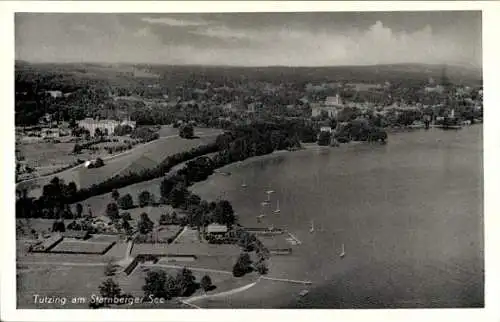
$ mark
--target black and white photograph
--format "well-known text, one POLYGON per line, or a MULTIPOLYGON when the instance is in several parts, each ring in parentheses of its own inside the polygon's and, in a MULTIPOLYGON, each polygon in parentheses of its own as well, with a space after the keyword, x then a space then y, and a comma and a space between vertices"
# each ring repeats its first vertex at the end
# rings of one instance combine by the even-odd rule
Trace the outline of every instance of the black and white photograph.
POLYGON ((483 125, 483 14, 482 10, 454 10, 226 12, 213 7, 207 12, 29 12, 13 12, 14 30, 14 88, 13 112, 15 127, 15 220, 15 303, 16 309, 83 309, 91 311, 134 309, 428 309, 485 308, 485 263, 483 125))

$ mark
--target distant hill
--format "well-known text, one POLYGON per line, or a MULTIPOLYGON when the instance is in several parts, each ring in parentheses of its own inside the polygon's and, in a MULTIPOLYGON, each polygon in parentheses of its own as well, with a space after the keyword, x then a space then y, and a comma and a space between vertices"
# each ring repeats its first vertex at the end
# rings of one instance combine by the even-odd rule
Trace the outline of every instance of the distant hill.
MULTIPOLYGON (((193 79, 212 81, 223 79, 229 81, 264 81, 273 83, 292 82, 298 83, 317 82, 335 82, 340 81, 374 83, 393 82, 420 82, 427 81, 430 77, 439 80, 443 73, 444 65, 412 64, 396 64, 361 66, 292 67, 281 66, 259 67, 205 66, 197 65, 163 65, 129 64, 66 63, 62 64, 52 63, 34 64, 16 60, 16 75, 25 73, 58 74, 70 76, 75 83, 84 83, 89 80, 106 82, 123 85, 128 84, 138 84, 139 81, 158 82, 166 86, 175 86, 193 79), (134 73, 130 71, 141 71, 134 73)), ((452 83, 472 85, 482 84, 482 70, 469 67, 446 65, 446 75, 452 83)))

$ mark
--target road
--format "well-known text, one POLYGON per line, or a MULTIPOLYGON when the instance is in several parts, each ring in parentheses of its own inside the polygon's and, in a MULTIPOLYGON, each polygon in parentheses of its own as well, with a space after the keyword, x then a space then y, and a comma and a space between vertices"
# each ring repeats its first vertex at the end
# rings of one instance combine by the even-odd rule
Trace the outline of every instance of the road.
MULTIPOLYGON (((65 171, 71 171, 80 168, 84 166, 84 163, 82 163, 70 168, 65 169, 58 172, 47 175, 41 176, 34 178, 21 181, 16 184, 16 188, 19 183, 27 183, 53 176, 57 175, 59 173, 65 171)), ((128 154, 134 151, 134 150, 138 148, 142 148, 157 141, 157 140, 156 140, 135 146, 131 149, 120 153, 109 156, 102 157, 103 161, 108 161, 123 155, 128 154)), ((169 135, 171 136, 166 136, 158 138, 158 140, 178 137, 178 135, 169 135)))

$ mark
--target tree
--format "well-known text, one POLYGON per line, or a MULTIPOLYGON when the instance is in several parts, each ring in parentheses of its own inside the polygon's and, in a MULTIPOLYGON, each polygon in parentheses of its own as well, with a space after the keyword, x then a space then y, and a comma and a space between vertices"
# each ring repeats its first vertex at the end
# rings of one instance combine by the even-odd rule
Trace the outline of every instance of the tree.
POLYGON ((225 225, 230 226, 234 224, 236 219, 234 213, 234 211, 230 202, 226 200, 221 200, 217 202, 214 212, 214 219, 217 223, 225 225))
POLYGON ((124 212, 121 217, 124 220, 128 221, 132 220, 131 214, 128 212, 124 212))
POLYGON ((176 279, 176 282, 179 296, 188 296, 192 294, 193 294, 197 287, 197 285, 195 282, 195 277, 192 272, 192 271, 186 268, 184 268, 178 272, 176 279))
POLYGON ((175 280, 169 275, 167 275, 165 271, 159 270, 149 271, 145 279, 145 283, 142 288, 146 297, 151 296, 158 298, 163 298, 168 300, 177 295, 177 292, 175 280))
POLYGON ((120 208, 126 210, 134 207, 132 196, 129 194, 127 194, 119 198, 118 203, 120 206, 120 208))
POLYGON ((210 291, 213 287, 211 279, 208 275, 206 275, 202 277, 201 282, 200 281, 201 286, 205 292, 210 291))
POLYGON ((119 218, 119 210, 117 204, 113 202, 114 203, 110 203, 107 205, 106 214, 110 219, 114 220, 119 218))
POLYGON ((252 271, 252 262, 250 258, 250 255, 246 252, 245 252, 241 254, 240 255, 237 261, 233 267, 233 275, 236 277, 240 277, 252 271))
POLYGON ((98 157, 95 162, 95 167, 98 168, 104 166, 104 161, 100 158, 98 157))
POLYGON ((268 268, 264 261, 259 261, 256 265, 256 270, 262 275, 266 275, 268 272, 268 268))
POLYGON ((78 218, 82 217, 83 209, 83 205, 81 203, 77 203, 75 207, 76 207, 76 211, 77 217, 78 218))
POLYGON ((141 192, 138 197, 140 207, 144 207, 151 204, 151 195, 149 191, 147 191, 145 190, 141 192))
POLYGON ((185 204, 185 200, 189 193, 184 183, 180 182, 175 185, 175 186, 170 193, 167 201, 172 207, 177 208, 185 204))
POLYGON ((138 229, 141 234, 146 234, 152 231, 153 227, 154 227, 154 223, 151 221, 146 213, 142 213, 140 216, 140 218, 138 224, 138 229))
POLYGON ((65 232, 65 226, 64 221, 55 220, 52 226, 52 231, 55 232, 65 232))
POLYGON ((112 198, 116 201, 118 201, 119 197, 120 199, 120 194, 117 189, 113 189, 111 194, 112 198))
POLYGON ((132 228, 129 222, 124 218, 122 218, 122 220, 121 225, 123 229, 127 234, 131 232, 132 228))
POLYGON ((184 125, 179 128, 179 135, 181 138, 185 138, 190 139, 194 137, 194 128, 190 125, 184 125))
POLYGON ((170 193, 174 187, 175 186, 175 182, 172 180, 168 178, 166 178, 161 182, 160 189, 161 196, 163 199, 167 199, 169 197, 170 193))
POLYGON ((109 278, 103 282, 99 287, 99 290, 102 297, 107 298, 111 298, 120 297, 121 293, 121 289, 117 283, 111 278, 109 278))
POLYGON ((124 125, 119 125, 115 127, 114 131, 114 135, 119 136, 124 136, 131 133, 133 130, 131 126, 126 124, 124 125))
POLYGON ((330 133, 326 131, 321 131, 318 138, 318 145, 325 146, 329 145, 330 143, 331 135, 330 133))
POLYGON ((105 269, 105 275, 108 276, 114 276, 116 274, 117 268, 115 264, 110 261, 107 265, 105 269))
POLYGON ((100 128, 96 128, 94 134, 95 137, 99 137, 103 136, 104 133, 103 132, 100 128))

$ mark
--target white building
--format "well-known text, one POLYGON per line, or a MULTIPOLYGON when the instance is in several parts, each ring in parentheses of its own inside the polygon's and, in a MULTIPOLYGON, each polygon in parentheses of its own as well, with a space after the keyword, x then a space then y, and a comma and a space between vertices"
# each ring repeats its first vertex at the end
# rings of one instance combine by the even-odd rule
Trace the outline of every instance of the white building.
POLYGON ((315 103, 311 104, 311 116, 314 117, 320 116, 322 113, 326 113, 330 118, 336 118, 339 111, 343 109, 345 106, 339 94, 334 96, 327 97, 323 103, 315 103))
POLYGON ((91 136, 95 136, 95 132, 98 128, 105 133, 107 131, 108 135, 113 135, 115 128, 119 125, 128 125, 135 129, 136 125, 136 121, 125 120, 121 122, 114 120, 96 120, 91 118, 87 118, 78 122, 78 126, 87 129, 90 133, 91 136))

